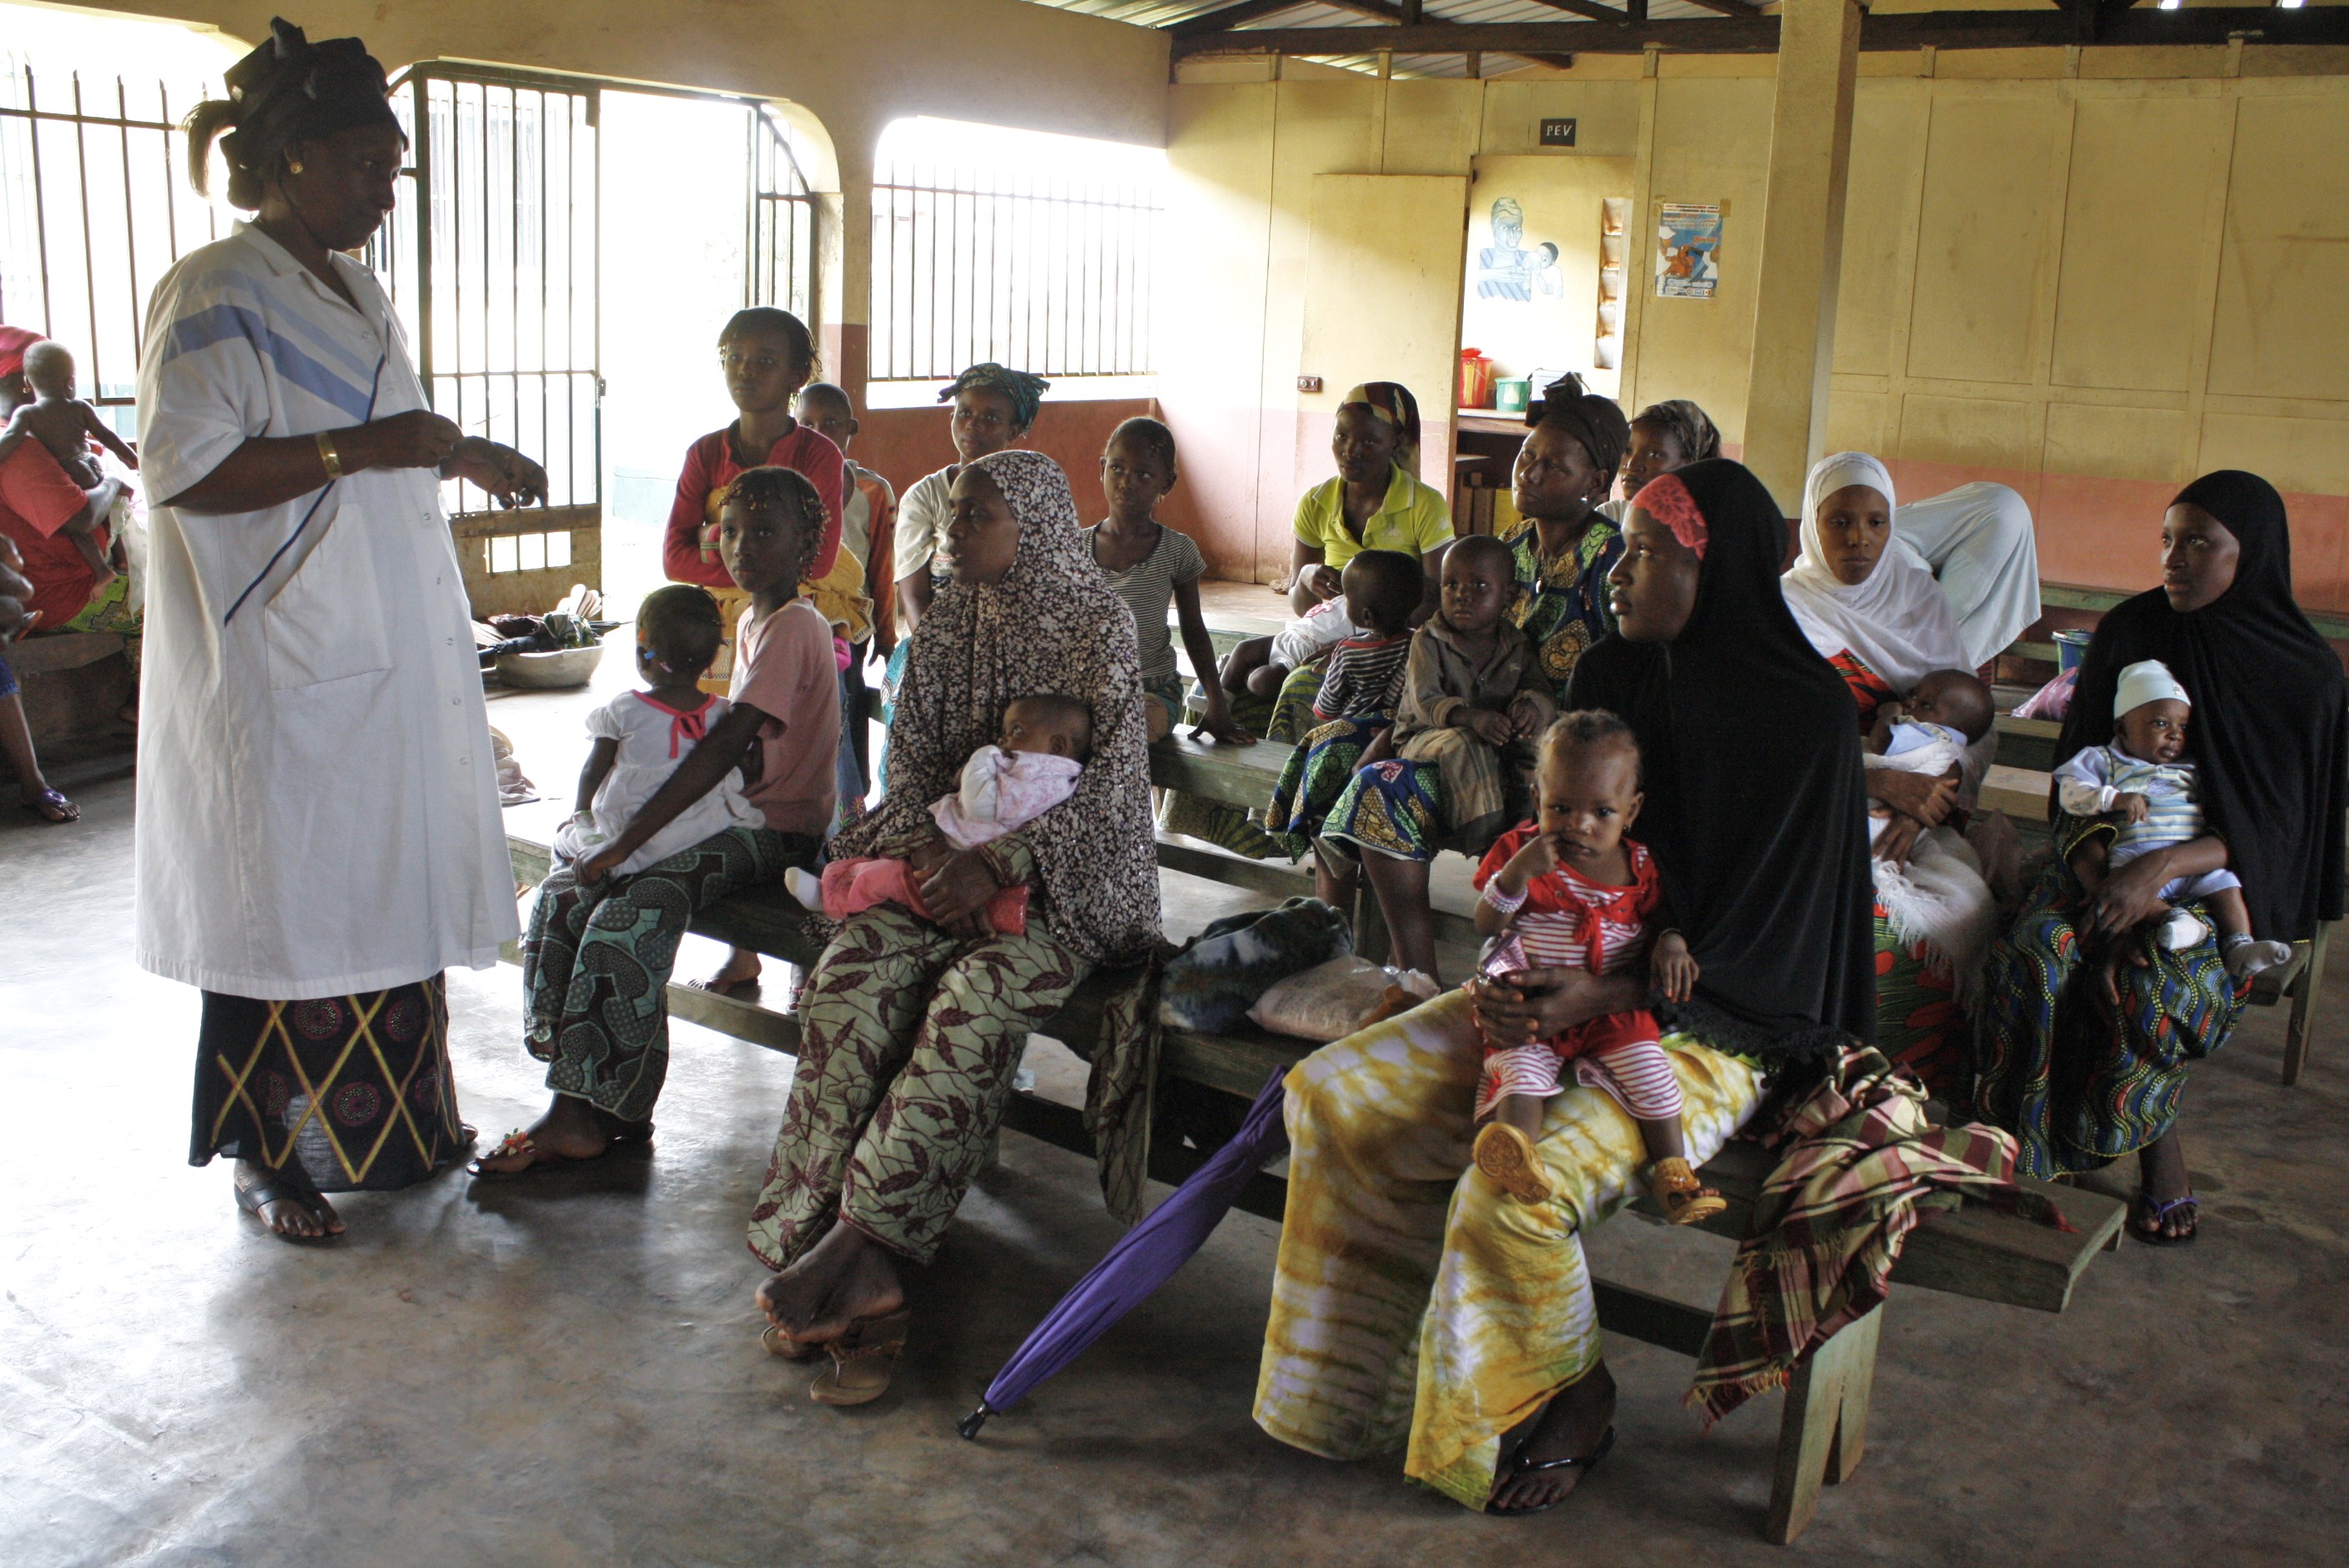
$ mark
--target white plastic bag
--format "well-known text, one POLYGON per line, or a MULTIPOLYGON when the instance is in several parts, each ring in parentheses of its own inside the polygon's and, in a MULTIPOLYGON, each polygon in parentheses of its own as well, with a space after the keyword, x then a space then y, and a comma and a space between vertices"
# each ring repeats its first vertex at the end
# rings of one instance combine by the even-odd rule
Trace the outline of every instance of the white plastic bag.
POLYGON ((1424 1001, 1437 995, 1434 981, 1421 972, 1381 967, 1352 954, 1331 960, 1276 983, 1259 998, 1247 1015, 1260 1028, 1325 1044, 1356 1032, 1372 1018, 1400 1009, 1396 1003, 1424 1001))

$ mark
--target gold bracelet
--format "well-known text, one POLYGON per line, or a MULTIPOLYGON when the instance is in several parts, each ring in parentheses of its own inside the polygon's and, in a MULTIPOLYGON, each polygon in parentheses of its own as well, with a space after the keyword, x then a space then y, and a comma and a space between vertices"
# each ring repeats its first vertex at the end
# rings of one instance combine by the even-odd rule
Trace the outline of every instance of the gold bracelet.
POLYGON ((338 480, 344 473, 342 461, 331 433, 321 431, 315 436, 317 450, 329 480, 338 480))

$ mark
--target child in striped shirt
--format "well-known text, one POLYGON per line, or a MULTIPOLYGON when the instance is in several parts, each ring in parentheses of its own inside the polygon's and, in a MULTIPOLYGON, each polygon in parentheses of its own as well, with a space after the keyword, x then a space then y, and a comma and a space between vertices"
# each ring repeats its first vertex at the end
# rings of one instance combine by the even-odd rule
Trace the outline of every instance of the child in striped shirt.
POLYGON ((1312 704, 1317 719, 1394 717, 1403 695, 1412 635, 1410 618, 1419 606, 1425 590, 1425 572, 1419 559, 1402 552, 1366 549, 1354 556, 1341 574, 1348 615, 1361 633, 1340 641, 1330 655, 1324 678, 1312 704))
MULTIPOLYGON (((2153 850, 2182 844, 2205 835, 2195 766, 2184 759, 2191 699, 2166 665, 2153 659, 2125 666, 2116 692, 2116 742, 2082 749, 2053 772, 2062 810, 2077 817, 2102 817, 2117 826, 2113 836, 2091 835, 2072 851, 2070 866, 2091 895, 2109 872, 2153 850)), ((2217 923, 2221 960, 2230 975, 2240 982, 2291 958, 2287 944, 2253 938, 2239 877, 2223 869, 2172 880, 2159 891, 2165 902, 2200 902, 2217 923)), ((2173 952, 2201 942, 2209 930, 2190 911, 2177 907, 2164 921, 2159 939, 2173 952)))
MULTIPOLYGON (((1609 975, 1646 966, 1664 1000, 1686 1001, 1699 973, 1685 939, 1675 929, 1656 930, 1663 896, 1653 861, 1643 846, 1624 837, 1641 807, 1640 748, 1628 726, 1610 712, 1582 710, 1561 716, 1544 735, 1539 761, 1540 815, 1502 836, 1478 867, 1477 928, 1488 940, 1479 976, 1506 985, 1523 970, 1573 967, 1609 975)), ((1612 1095, 1637 1119, 1651 1162, 1644 1175, 1650 1193, 1674 1224, 1692 1223, 1723 1212, 1726 1201, 1697 1181, 1684 1155, 1681 1096, 1652 1013, 1643 1008, 1594 1017, 1552 1040, 1488 1044, 1474 1115, 1483 1125, 1473 1148, 1477 1167, 1522 1202, 1546 1202, 1553 1190, 1536 1148, 1547 1099, 1562 1091, 1561 1070, 1571 1061, 1576 1080, 1612 1095)))

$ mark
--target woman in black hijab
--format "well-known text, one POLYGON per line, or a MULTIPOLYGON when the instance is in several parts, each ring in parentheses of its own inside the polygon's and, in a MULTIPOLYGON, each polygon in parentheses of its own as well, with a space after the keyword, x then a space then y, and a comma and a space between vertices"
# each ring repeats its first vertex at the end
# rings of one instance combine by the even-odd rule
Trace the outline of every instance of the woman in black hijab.
POLYGON ((2225 469, 2200 478, 2176 497, 2163 521, 2163 584, 2109 611, 2093 636, 2057 751, 2057 762, 2113 738, 2119 672, 2148 658, 2165 663, 2191 698, 2188 751, 2199 772, 2209 834, 2192 843, 2148 853, 2111 872, 2093 896, 2085 895, 2066 858, 2085 841, 2116 831, 2108 821, 2057 815, 2056 856, 2018 923, 1992 954, 1981 1110, 2019 1136, 2021 1171, 2043 1177, 2098 1168, 2131 1151, 2140 1155, 2141 1188, 2133 1233, 2159 1245, 2192 1240, 2197 1211, 2175 1125, 2189 1064, 2222 1046, 2241 1005, 2210 941, 2173 954, 2146 934, 2168 911, 2158 892, 2168 880, 2225 866, 2240 877, 2254 935, 2291 943, 2344 913, 2344 684, 2341 663, 2293 602, 2285 507, 2272 486, 2251 473, 2225 469))
MULTIPOLYGON (((1601 1091, 1573 1085, 1550 1100, 1537 1149, 1555 1192, 1547 1203, 1523 1204, 1472 1168, 1473 1106, 1484 1043, 1551 1037, 1592 1016, 1649 1005, 1646 977, 1561 968, 1454 992, 1313 1053, 1285 1080, 1291 1149, 1288 1196, 1255 1416, 1272 1436, 1313 1453, 1350 1460, 1406 1444, 1405 1474, 1473 1509, 1519 1514, 1554 1506, 1613 1442, 1614 1385, 1605 1367, 1580 1235, 1620 1204, 1646 1158, 1630 1115, 1601 1091)), ((1785 542, 1779 508, 1747 469, 1715 459, 1654 480, 1634 500, 1609 586, 1619 631, 1591 646, 1575 671, 1569 705, 1610 708, 1630 723, 1643 749, 1645 805, 1634 831, 1655 855, 1677 923, 1703 967, 1696 999, 1667 1017, 1663 1042, 1682 1094, 1689 1159, 1700 1164, 1754 1113, 1767 1078, 1823 1067, 1850 1035, 1869 1036, 1874 1011, 1863 780, 1852 697, 1795 624, 1777 587, 1785 542)))

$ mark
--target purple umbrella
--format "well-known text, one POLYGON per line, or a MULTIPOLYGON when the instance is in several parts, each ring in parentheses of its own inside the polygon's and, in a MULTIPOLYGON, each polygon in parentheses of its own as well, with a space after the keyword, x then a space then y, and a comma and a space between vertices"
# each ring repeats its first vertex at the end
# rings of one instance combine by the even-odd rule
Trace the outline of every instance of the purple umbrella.
POLYGON ((1042 1381, 1058 1372, 1175 1273, 1204 1244, 1254 1175, 1288 1147, 1283 1118, 1285 1070, 1275 1070, 1256 1099, 1238 1131, 1169 1197, 1117 1243, 1039 1325, 990 1383, 978 1407, 957 1425, 961 1437, 975 1439, 988 1418, 1009 1409, 1042 1381))

